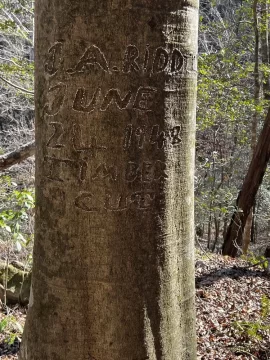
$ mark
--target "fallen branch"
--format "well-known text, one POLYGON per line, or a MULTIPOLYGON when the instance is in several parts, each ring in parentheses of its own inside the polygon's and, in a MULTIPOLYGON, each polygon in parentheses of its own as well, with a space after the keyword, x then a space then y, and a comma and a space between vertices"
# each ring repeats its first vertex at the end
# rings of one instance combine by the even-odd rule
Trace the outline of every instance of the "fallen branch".
POLYGON ((13 87, 21 91, 29 94, 34 95, 34 92, 26 89, 15 84, 6 79, 0 75, 0 79, 4 82, 13 87))
POLYGON ((2 171, 14 165, 23 161, 29 157, 34 155, 35 151, 35 141, 32 141, 32 142, 22 145, 20 148, 13 151, 0 156, 0 171, 2 171))
POLYGON ((266 258, 261 261, 254 264, 252 264, 248 266, 247 266, 243 268, 247 268, 245 269, 249 268, 262 265, 266 263, 267 261, 267 267, 265 268, 265 272, 268 274, 270 274, 270 258, 266 258))

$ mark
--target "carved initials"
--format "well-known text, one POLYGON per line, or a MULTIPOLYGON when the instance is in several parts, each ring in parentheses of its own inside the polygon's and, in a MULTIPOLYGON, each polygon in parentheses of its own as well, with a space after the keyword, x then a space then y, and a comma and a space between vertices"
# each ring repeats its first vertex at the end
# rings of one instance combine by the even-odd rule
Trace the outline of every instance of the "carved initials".
POLYGON ((84 54, 76 65, 73 69, 68 69, 67 72, 71 74, 73 74, 77 72, 83 72, 91 70, 93 70, 95 66, 97 66, 103 70, 105 72, 109 72, 109 69, 107 61, 104 54, 102 52, 97 46, 93 45, 86 50, 84 54))
POLYGON ((126 181, 131 182, 135 181, 138 175, 138 173, 139 167, 137 163, 133 162, 128 162, 126 170, 126 174, 125 177, 126 181))
POLYGON ((127 209, 127 204, 126 197, 120 194, 116 196, 112 196, 112 195, 107 193, 105 198, 104 209, 111 211, 122 211, 127 209))
POLYGON ((75 199, 74 203, 77 208, 87 212, 95 212, 105 210, 115 212, 124 211, 129 209, 142 210, 147 210, 153 207, 154 202, 156 198, 156 194, 151 191, 140 191, 127 195, 119 194, 113 195, 110 193, 106 193, 104 203, 99 197, 95 197, 91 192, 81 192, 75 199))
POLYGON ((150 191, 140 191, 132 194, 131 195, 129 199, 130 204, 129 207, 132 207, 132 205, 135 205, 135 209, 136 208, 140 210, 145 210, 151 208, 156 197, 154 192, 150 191))
POLYGON ((52 46, 49 50, 47 59, 44 65, 45 72, 52 76, 52 75, 56 74, 59 69, 60 66, 62 61, 62 50, 63 46, 62 42, 58 42, 52 46))
POLYGON ((137 179, 141 180, 143 182, 148 182, 157 181, 161 179, 165 179, 168 177, 166 173, 166 165, 163 161, 158 160, 153 163, 145 161, 141 165, 137 163, 133 162, 128 162, 126 169, 125 176, 125 180, 129 182, 133 182, 137 179))

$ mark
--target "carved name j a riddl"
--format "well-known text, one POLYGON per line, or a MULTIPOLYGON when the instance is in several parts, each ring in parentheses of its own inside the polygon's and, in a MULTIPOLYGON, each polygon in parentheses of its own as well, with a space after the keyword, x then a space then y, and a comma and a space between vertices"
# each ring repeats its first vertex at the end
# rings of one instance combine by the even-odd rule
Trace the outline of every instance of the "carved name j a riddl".
POLYGON ((73 66, 65 69, 64 41, 56 42, 56 43, 48 50, 47 58, 44 65, 45 72, 51 76, 55 75, 60 70, 61 70, 71 75, 78 73, 86 73, 95 69, 106 73, 121 72, 125 74, 134 72, 137 73, 148 73, 152 75, 158 74, 163 72, 170 73, 191 72, 196 70, 196 56, 192 54, 184 54, 178 49, 174 48, 170 50, 160 47, 151 50, 148 44, 141 55, 139 50, 135 45, 129 44, 126 48, 123 55, 121 64, 109 64, 109 63, 105 55, 98 46, 92 45, 83 50, 81 55, 73 66))

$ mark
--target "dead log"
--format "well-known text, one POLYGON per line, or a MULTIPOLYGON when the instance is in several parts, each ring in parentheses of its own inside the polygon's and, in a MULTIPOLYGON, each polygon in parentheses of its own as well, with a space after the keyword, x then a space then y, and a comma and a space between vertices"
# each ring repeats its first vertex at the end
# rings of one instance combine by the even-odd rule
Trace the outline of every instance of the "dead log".
POLYGON ((12 166, 21 162, 34 155, 35 153, 35 141, 33 141, 23 145, 19 148, 14 151, 1 155, 0 156, 0 171, 2 171, 12 166))

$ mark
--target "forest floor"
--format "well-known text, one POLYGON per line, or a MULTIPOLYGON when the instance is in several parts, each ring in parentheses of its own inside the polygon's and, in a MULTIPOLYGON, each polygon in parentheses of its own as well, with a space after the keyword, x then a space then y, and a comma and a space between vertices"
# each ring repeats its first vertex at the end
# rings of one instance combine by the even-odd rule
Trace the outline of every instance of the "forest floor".
MULTIPOLYGON (((232 360, 237 359, 256 359, 265 360, 270 359, 270 277, 260 268, 255 266, 247 268, 247 262, 239 259, 235 260, 219 255, 202 254, 197 256, 196 267, 196 292, 198 359, 232 360)), ((0 360, 18 360, 17 352, 19 348, 21 327, 25 323, 26 309, 19 307, 14 307, 5 311, 0 311, 0 360)))

